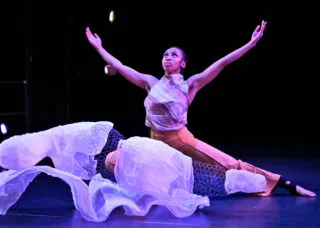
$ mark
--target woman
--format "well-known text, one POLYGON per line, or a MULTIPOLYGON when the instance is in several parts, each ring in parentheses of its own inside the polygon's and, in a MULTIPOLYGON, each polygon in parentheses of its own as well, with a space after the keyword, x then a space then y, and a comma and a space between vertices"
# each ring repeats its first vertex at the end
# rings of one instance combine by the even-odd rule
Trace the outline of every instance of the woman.
MULTIPOLYGON (((232 169, 245 170, 254 173, 262 174, 267 180, 267 184, 263 192, 258 194, 262 196, 268 196, 272 194, 276 187, 284 188, 293 194, 315 198, 316 194, 297 185, 293 184, 282 176, 256 167, 240 160, 238 160, 207 144, 195 138, 186 127, 187 123, 187 114, 188 108, 199 91, 206 85, 219 75, 224 68, 244 55, 256 45, 263 35, 267 22, 262 21, 261 25, 257 26, 248 42, 239 48, 215 62, 202 72, 194 75, 185 80, 181 73, 186 67, 186 56, 183 50, 178 47, 172 47, 165 51, 162 60, 162 64, 164 71, 164 75, 160 80, 153 76, 148 74, 141 73, 123 64, 103 48, 101 40, 97 34, 93 35, 88 27, 86 29, 86 35, 90 43, 100 55, 108 65, 108 69, 113 73, 117 72, 134 84, 146 90, 149 93, 144 102, 146 110, 146 126, 150 128, 152 139, 161 140, 176 149, 195 160, 209 164, 214 164, 218 163, 227 169, 232 169)), ((114 165, 116 153, 108 155, 106 163, 109 167, 114 165)))

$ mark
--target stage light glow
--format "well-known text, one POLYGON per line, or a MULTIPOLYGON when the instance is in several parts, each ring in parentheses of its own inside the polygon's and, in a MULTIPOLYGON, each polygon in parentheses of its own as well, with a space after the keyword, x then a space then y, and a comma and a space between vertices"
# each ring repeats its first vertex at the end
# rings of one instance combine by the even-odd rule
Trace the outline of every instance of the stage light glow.
POLYGON ((109 22, 112 23, 114 22, 115 18, 115 14, 113 10, 111 12, 110 10, 109 17, 109 22))
POLYGON ((104 73, 107 75, 113 75, 111 76, 116 75, 117 75, 118 71, 117 73, 117 70, 109 65, 106 65, 104 68, 104 73))
POLYGON ((107 64, 104 68, 104 71, 106 75, 109 73, 108 67, 107 64))
POLYGON ((7 132, 7 128, 5 124, 3 123, 2 122, 0 126, 1 132, 2 134, 6 134, 7 132))

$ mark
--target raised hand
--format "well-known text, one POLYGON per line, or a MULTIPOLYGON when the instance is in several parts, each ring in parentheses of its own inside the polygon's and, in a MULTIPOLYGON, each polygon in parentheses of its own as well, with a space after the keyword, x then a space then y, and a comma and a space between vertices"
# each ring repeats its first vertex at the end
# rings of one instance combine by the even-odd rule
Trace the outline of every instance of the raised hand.
POLYGON ((261 24, 262 25, 258 25, 252 34, 251 39, 250 43, 251 42, 254 45, 258 44, 257 43, 263 35, 263 33, 265 29, 267 22, 263 20, 261 24))
POLYGON ((94 35, 91 33, 93 32, 91 32, 89 27, 87 27, 86 30, 86 35, 88 40, 93 47, 97 49, 101 47, 102 45, 102 43, 100 38, 95 32, 94 35))

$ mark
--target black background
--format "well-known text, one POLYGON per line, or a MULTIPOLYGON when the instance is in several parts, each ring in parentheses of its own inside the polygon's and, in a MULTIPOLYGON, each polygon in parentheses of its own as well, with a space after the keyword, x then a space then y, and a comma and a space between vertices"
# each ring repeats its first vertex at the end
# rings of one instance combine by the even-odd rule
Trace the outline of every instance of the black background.
MULTIPOLYGON (((280 3, 259 2, 245 4, 227 1, 223 2, 207 2, 195 1, 188 3, 184 2, 164 1, 144 3, 117 1, 87 1, 82 3, 72 0, 66 1, 27 1, 19 3, 13 2, 3 8, 10 16, 3 16, 2 46, 3 51, 1 80, 1 113, 24 112, 28 106, 28 115, 2 115, 0 120, 8 125, 8 134, 1 139, 19 133, 39 131, 55 126, 72 122, 109 120, 114 123, 116 128, 127 137, 136 135, 148 136, 148 130, 144 125, 145 111, 142 103, 147 93, 119 76, 106 76, 103 71, 105 63, 86 40, 85 31, 86 26, 90 26, 91 30, 99 34, 106 49, 125 64, 139 71, 152 74, 160 78, 163 74, 161 63, 162 53, 171 45, 181 46, 187 53, 189 61, 185 77, 203 70, 212 63, 232 51, 248 42, 254 29, 264 18, 268 23, 264 35, 257 46, 240 59, 224 69, 218 77, 199 92, 189 110, 188 119, 188 126, 195 136, 210 144, 226 149, 232 149, 232 145, 257 145, 261 148, 271 145, 280 146, 287 146, 301 150, 283 150, 282 154, 291 155, 295 153, 317 155, 319 144, 318 78, 319 57, 317 32, 319 18, 314 5, 303 3, 280 3), (22 81, 27 79, 29 89, 25 90, 22 83, 3 83, 10 81, 22 81), (110 10, 115 10, 115 21, 111 24, 108 19, 110 10)), ((266 155, 278 155, 279 150, 265 150, 266 155)))

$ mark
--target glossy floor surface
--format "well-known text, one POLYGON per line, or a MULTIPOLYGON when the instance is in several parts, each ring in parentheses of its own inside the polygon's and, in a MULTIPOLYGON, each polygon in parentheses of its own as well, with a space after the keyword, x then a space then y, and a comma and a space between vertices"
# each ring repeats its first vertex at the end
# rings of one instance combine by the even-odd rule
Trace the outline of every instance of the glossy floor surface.
MULTIPOLYGON (((239 194, 223 198, 213 199, 210 207, 199 210, 191 216, 186 218, 176 218, 165 208, 158 206, 154 206, 146 217, 131 217, 124 214, 122 208, 118 208, 112 212, 107 221, 99 223, 91 222, 84 220, 74 206, 69 186, 59 179, 54 178, 45 174, 40 174, 29 186, 17 203, 10 208, 6 215, 0 217, 0 227, 13 227, 17 226, 30 227, 85 227, 85 226, 96 227, 186 227, 281 227, 285 226, 290 227, 320 227, 320 204, 319 197, 313 198, 302 197, 290 195, 285 191, 281 189, 277 189, 272 197, 263 197, 244 195, 239 194)), ((285 175, 292 180, 309 189, 315 191, 319 196, 320 190, 320 184, 319 180, 320 172, 320 158, 288 158, 284 157, 262 158, 257 158, 252 156, 244 158, 249 162, 253 163, 257 166, 266 169, 285 175)))

